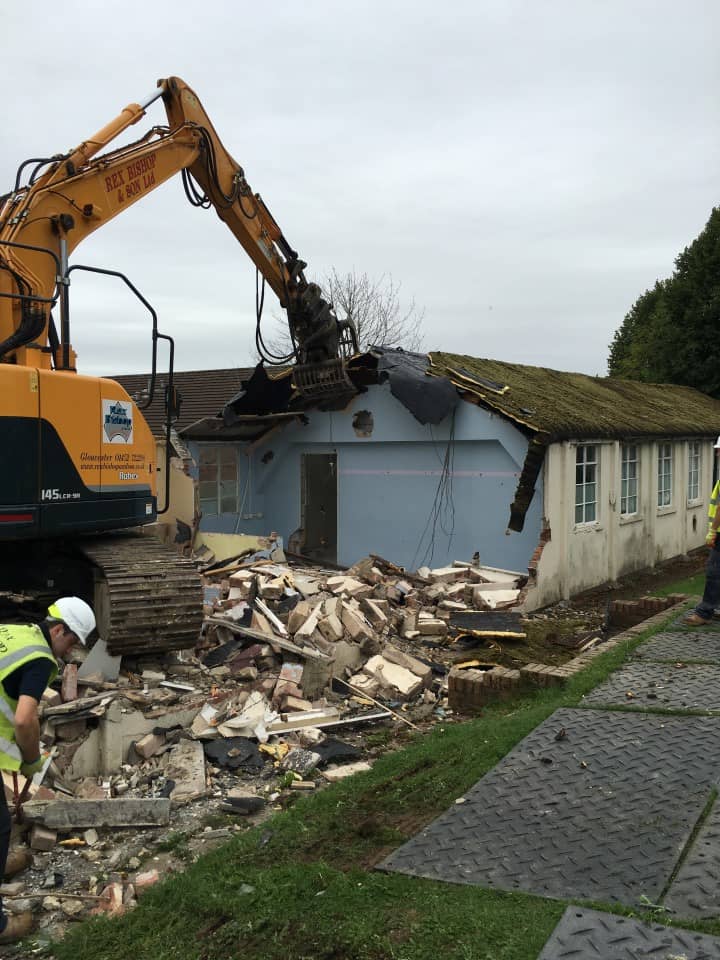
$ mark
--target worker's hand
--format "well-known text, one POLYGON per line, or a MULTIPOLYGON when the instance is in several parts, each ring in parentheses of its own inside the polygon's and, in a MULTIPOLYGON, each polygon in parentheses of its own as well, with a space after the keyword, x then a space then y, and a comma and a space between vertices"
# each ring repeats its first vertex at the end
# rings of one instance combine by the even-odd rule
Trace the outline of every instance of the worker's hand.
POLYGON ((30 779, 41 770, 47 756, 40 754, 37 759, 31 762, 24 762, 20 768, 20 772, 28 779, 30 779))
POLYGON ((717 532, 716 530, 710 530, 707 534, 705 540, 706 545, 713 547, 715 543, 717 532))

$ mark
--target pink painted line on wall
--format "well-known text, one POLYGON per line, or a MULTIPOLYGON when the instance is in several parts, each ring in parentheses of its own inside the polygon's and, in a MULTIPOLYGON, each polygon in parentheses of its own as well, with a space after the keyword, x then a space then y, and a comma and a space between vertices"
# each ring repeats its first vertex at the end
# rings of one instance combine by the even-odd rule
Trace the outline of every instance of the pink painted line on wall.
MULTIPOLYGON (((346 469, 341 469, 338 474, 348 476, 442 476, 445 471, 439 470, 394 470, 346 469)), ((484 477, 499 478, 519 478, 519 472, 481 471, 452 471, 448 475, 452 477, 461 477, 480 478, 484 477)))

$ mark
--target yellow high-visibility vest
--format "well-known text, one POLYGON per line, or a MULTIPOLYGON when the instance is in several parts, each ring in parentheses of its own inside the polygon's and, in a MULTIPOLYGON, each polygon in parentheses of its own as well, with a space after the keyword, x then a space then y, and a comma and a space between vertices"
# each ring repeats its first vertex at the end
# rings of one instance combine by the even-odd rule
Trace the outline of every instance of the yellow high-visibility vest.
POLYGON ((712 532, 712 522, 717 512, 718 502, 720 498, 720 480, 718 480, 712 491, 709 503, 708 514, 708 533, 712 532))
POLYGON ((15 740, 15 712, 17 708, 17 701, 7 695, 3 682, 12 672, 34 659, 47 659, 51 661, 53 670, 49 682, 55 679, 58 673, 57 662, 40 628, 32 625, 0 624, 0 770, 18 771, 23 761, 21 752, 15 740))

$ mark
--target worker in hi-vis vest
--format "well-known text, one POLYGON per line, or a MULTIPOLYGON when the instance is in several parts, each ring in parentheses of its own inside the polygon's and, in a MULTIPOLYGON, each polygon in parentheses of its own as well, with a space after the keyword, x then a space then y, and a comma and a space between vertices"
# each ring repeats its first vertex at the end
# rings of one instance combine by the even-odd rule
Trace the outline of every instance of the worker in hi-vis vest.
MULTIPOLYGON (((720 477, 712 490, 708 512, 708 528, 706 536, 706 544, 711 548, 706 565, 706 581, 702 599, 691 613, 686 616, 683 621, 686 625, 695 626, 702 626, 707 624, 712 620, 715 610, 720 604, 720 544, 718 540, 718 529, 720 525, 720 512, 718 508, 718 500, 720 496, 720 477)), ((716 456, 720 453, 720 435, 714 445, 716 456)))
MULTIPOLYGON (((0 624, 0 770, 31 778, 42 769, 45 758, 41 756, 38 705, 46 688, 58 675, 58 659, 65 659, 75 643, 85 644, 96 625, 94 613, 85 601, 77 597, 62 597, 49 607, 47 618, 38 625, 16 624, 0 624)), ((31 858, 29 848, 17 848, 9 855, 11 818, 4 789, 0 789, 0 881, 29 865, 31 858)), ((33 925, 32 912, 5 915, 0 898, 0 944, 16 942, 29 934, 33 925)))

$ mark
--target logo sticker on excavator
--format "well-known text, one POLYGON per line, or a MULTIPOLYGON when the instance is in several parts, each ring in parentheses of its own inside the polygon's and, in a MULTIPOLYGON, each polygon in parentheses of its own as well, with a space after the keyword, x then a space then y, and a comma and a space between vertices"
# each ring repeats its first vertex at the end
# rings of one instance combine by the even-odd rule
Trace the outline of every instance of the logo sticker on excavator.
POLYGON ((122 443, 129 444, 133 442, 133 412, 131 404, 121 401, 103 399, 103 441, 107 443, 122 443))

